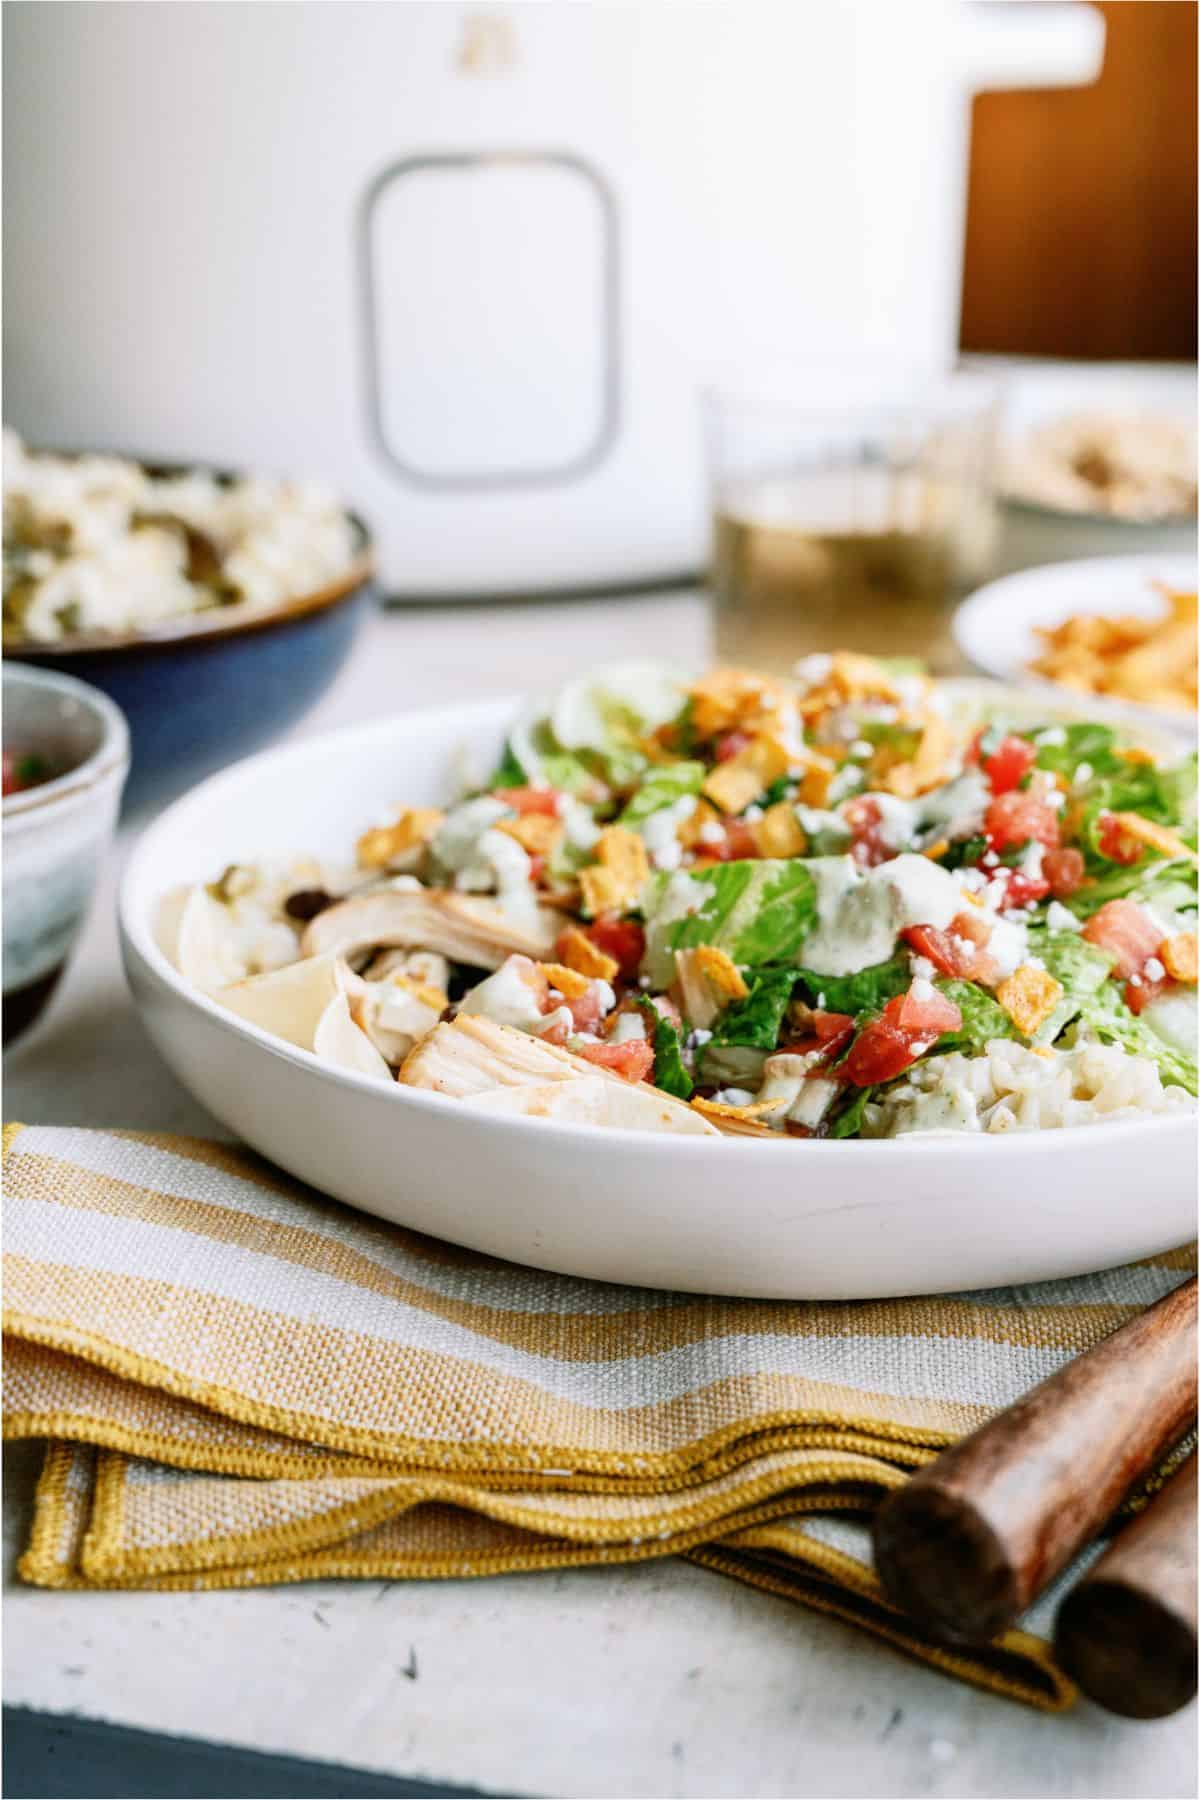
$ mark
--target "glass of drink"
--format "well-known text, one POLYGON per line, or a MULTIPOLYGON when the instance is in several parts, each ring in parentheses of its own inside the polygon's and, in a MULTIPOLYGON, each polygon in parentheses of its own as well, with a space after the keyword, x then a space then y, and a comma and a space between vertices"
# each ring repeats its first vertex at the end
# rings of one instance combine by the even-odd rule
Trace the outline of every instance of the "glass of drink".
POLYGON ((865 364, 786 370, 750 386, 713 390, 705 401, 714 524, 711 575, 719 659, 785 673, 801 655, 844 648, 881 655, 919 657, 937 674, 958 666, 948 624, 955 601, 987 573, 996 521, 993 469, 999 390, 985 375, 964 372, 938 376, 865 364))

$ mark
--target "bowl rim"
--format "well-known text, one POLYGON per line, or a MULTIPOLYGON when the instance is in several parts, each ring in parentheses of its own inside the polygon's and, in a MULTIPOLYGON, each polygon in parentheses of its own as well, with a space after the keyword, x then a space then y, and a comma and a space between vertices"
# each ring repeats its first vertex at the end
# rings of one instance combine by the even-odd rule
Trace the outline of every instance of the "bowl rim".
POLYGON ((127 722, 120 708, 105 693, 72 675, 33 667, 18 661, 3 667, 3 680, 70 697, 89 708, 102 724, 101 743, 85 760, 58 777, 4 797, 0 813, 6 826, 59 803, 91 791, 119 772, 123 780, 130 764, 130 740, 127 722))
MULTIPOLYGON (((267 607, 251 607, 245 602, 184 615, 137 632, 79 634, 51 641, 32 639, 9 640, 3 643, 4 657, 68 663, 72 657, 133 650, 166 650, 182 643, 208 642, 271 628, 332 607, 355 593, 376 574, 377 556, 373 534, 363 517, 349 505, 340 508, 351 523, 357 541, 354 556, 342 574, 318 589, 288 597, 267 607)), ((209 473, 224 482, 247 478, 247 471, 202 459, 176 460, 110 450, 38 450, 33 454, 49 454, 68 459, 91 455, 120 458, 154 474, 167 476, 197 472, 209 473)))
MULTIPOLYGON (((501 726, 529 702, 527 696, 510 696, 418 709, 269 748, 206 778, 168 806, 140 836, 121 877, 117 900, 118 924, 127 970, 136 963, 153 983, 223 1030, 310 1074, 389 1106, 398 1104, 450 1119, 456 1104, 449 1096, 388 1083, 333 1065, 231 1013, 185 981, 158 944, 151 914, 172 884, 157 884, 151 876, 158 839, 176 823, 177 815, 249 780, 269 764, 323 757, 335 746, 379 744, 398 731, 418 736, 436 721, 466 735, 471 729, 501 726), (139 889, 155 887, 144 908, 139 903, 139 889)), ((1191 1108, 1172 1113, 1044 1131, 1004 1134, 954 1134, 881 1140, 786 1140, 799 1154, 824 1159, 845 1154, 925 1159, 953 1149, 960 1152, 986 1138, 988 1155, 1005 1154, 1014 1160, 1037 1151, 1064 1155, 1083 1133, 1089 1142, 1096 1132, 1131 1134, 1168 1128, 1195 1129, 1197 1114, 1191 1108)), ((634 1129, 480 1113, 465 1109, 472 1121, 506 1133, 537 1131, 542 1141, 593 1146, 602 1141, 634 1153, 654 1140, 656 1156, 669 1143, 683 1157, 712 1152, 714 1139, 650 1133, 634 1129)), ((752 1164, 778 1150, 776 1142, 729 1139, 739 1145, 739 1156, 752 1164)), ((1020 689, 984 678, 947 678, 961 689, 1020 689)))

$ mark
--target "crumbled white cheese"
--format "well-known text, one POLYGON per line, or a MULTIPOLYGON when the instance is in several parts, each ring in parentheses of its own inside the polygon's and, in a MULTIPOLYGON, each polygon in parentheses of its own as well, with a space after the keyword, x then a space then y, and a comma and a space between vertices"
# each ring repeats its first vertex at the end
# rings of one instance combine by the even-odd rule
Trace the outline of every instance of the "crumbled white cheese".
POLYGON ((723 826, 717 820, 707 820, 701 825, 698 834, 699 841, 705 845, 712 846, 722 843, 725 835, 723 826))
POLYGON ((1163 979, 1166 973, 1163 963, 1156 957, 1150 957, 1145 963, 1143 972, 1146 979, 1152 982, 1156 982, 1163 979))
POLYGON ((1085 761, 1078 764, 1073 777, 1073 786, 1082 787, 1092 780, 1094 773, 1093 766, 1085 761))
POLYGON ((611 1044, 619 1044, 646 1039, 648 1035, 644 1018, 640 1012, 628 1011, 618 1015, 608 1040, 611 1044))
MULTIPOLYGON (((935 972, 934 963, 929 959, 921 955, 911 954, 909 960, 910 971, 915 980, 928 983, 933 980, 935 972)), ((960 943, 964 940, 955 940, 960 943)))
POLYGON ((1068 908, 1056 900, 1052 900, 1047 908, 1046 923, 1051 930, 1082 931, 1082 922, 1068 908))
POLYGON ((737 1087, 731 1087, 724 1089, 718 1090, 714 1096, 715 1100, 721 1103, 736 1106, 746 1106, 752 1104, 755 1097, 750 1091, 737 1087))
POLYGON ((1063 726, 1052 726, 1044 729, 1035 734, 1034 741, 1039 745, 1054 747, 1065 745, 1066 741, 1066 732, 1063 726))

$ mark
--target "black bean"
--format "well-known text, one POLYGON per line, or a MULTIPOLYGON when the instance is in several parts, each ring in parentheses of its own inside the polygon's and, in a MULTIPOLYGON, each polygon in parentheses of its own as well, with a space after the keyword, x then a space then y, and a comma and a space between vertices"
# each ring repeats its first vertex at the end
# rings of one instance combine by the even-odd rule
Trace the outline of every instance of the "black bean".
POLYGON ((308 922, 334 903, 333 897, 321 888, 299 889, 285 899, 283 911, 291 918, 301 922, 308 922))

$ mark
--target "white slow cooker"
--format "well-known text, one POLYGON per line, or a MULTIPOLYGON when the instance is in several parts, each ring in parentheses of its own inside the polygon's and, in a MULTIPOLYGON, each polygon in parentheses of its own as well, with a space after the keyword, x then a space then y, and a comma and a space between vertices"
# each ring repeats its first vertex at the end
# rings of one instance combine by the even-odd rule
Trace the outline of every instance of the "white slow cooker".
POLYGON ((969 99, 976 89, 1091 80, 1103 57, 1103 22, 1088 5, 965 4, 951 0, 599 4, 550 0, 484 8, 422 1, 53 5, 13 0, 4 8, 5 414, 35 445, 99 446, 322 474, 355 501, 378 533, 385 584, 398 596, 508 594, 651 582, 692 570, 702 561, 705 517, 695 389, 714 363, 868 348, 939 366, 953 358, 957 332, 969 99))

